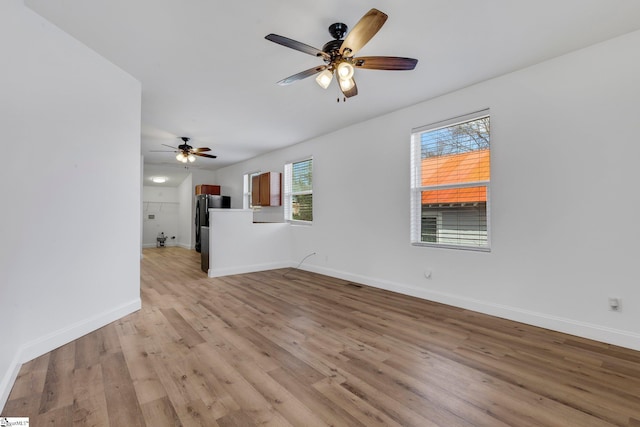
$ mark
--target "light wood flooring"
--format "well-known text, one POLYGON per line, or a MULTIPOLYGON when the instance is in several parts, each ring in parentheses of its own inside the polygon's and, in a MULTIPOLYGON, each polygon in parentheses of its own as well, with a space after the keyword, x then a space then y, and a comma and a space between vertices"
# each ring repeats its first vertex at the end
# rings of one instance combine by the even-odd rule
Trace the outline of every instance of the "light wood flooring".
POLYGON ((169 247, 145 250, 142 265, 141 310, 23 365, 2 416, 30 416, 31 426, 293 426, 559 426, 640 426, 640 353, 451 307, 297 270, 287 269, 211 279, 199 270, 199 253, 169 247))

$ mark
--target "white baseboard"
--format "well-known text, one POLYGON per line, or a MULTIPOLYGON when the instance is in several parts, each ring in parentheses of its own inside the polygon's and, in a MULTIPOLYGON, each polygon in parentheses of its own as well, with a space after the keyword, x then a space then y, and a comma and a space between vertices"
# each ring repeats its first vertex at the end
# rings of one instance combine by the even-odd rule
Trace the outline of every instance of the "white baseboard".
POLYGON ((222 268, 210 268, 208 271, 208 277, 214 278, 215 277, 220 277, 230 275, 241 274, 262 271, 291 267, 292 265, 291 261, 282 261, 278 262, 259 264, 238 266, 234 267, 222 268))
POLYGON ((138 298, 108 311, 93 316, 38 338, 22 345, 16 349, 12 363, 0 382, 0 409, 4 408, 12 387, 18 375, 21 365, 31 360, 85 335, 123 317, 140 309, 142 301, 138 298))
POLYGON ((629 331, 615 329, 594 324, 511 307, 445 293, 416 288, 397 283, 349 273, 332 269, 309 265, 302 265, 301 269, 366 285, 428 300, 466 309, 526 324, 556 331, 640 351, 640 334, 629 331))

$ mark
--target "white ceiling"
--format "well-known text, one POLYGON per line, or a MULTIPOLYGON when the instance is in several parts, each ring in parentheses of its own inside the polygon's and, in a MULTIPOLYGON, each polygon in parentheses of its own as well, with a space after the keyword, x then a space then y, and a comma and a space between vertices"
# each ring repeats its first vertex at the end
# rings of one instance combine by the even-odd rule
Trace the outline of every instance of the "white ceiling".
POLYGON ((359 1, 329 0, 320 1, 296 0, 224 1, 216 0, 25 0, 25 4, 142 82, 142 151, 145 161, 145 175, 162 174, 173 177, 168 184, 174 185, 190 172, 175 161, 173 153, 152 153, 165 148, 161 144, 178 145, 178 136, 190 136, 194 147, 209 146, 218 159, 199 158, 189 167, 213 170, 441 95, 640 28, 640 0, 547 0, 525 1, 503 0, 380 0, 375 4, 359 1), (338 90, 334 81, 325 92, 310 78, 285 87, 274 84, 281 79, 324 62, 320 59, 264 40, 265 34, 276 33, 318 48, 331 39, 327 29, 333 22, 344 22, 351 28, 372 6, 390 15, 384 27, 356 56, 384 55, 414 57, 420 61, 414 71, 356 70, 359 95, 337 104, 338 90))

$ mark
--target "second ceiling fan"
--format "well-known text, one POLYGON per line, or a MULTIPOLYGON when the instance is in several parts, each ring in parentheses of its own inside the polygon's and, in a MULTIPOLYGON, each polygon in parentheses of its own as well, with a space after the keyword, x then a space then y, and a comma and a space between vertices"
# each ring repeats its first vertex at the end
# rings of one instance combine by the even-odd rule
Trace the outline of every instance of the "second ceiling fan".
POLYGON ((353 75, 356 68, 379 70, 413 70, 417 63, 417 59, 401 57, 379 56, 353 57, 357 52, 378 32, 388 18, 386 14, 374 8, 365 14, 347 35, 347 26, 343 23, 334 23, 328 29, 334 39, 325 44, 321 50, 289 38, 274 34, 269 34, 265 38, 273 42, 323 59, 325 64, 295 74, 276 83, 280 85, 287 85, 297 81, 317 74, 316 80, 319 85, 326 89, 335 75, 341 90, 346 98, 357 95, 358 91, 353 75))
MULTIPOLYGON (((211 151, 211 149, 207 147, 194 148, 188 144, 191 138, 185 137, 179 137, 183 142, 183 144, 178 145, 178 147, 171 146, 166 144, 161 144, 172 149, 172 152, 177 153, 176 160, 180 161, 184 163, 190 162, 194 162, 197 156, 211 158, 217 158, 217 156, 203 153, 207 151, 211 151)), ((169 152, 166 150, 150 150, 153 152, 169 152)))

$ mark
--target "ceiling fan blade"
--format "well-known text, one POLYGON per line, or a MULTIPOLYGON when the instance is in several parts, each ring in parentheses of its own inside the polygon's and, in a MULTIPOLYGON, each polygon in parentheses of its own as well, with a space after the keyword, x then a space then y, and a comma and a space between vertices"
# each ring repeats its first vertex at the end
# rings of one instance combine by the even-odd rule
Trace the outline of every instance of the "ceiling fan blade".
POLYGON ((418 61, 417 59, 400 57, 374 56, 362 57, 354 58, 354 64, 357 68, 380 70, 412 70, 415 68, 418 61))
POLYGON ((149 152, 177 152, 177 151, 161 150, 149 150, 149 152))
POLYGON ((321 72, 328 68, 327 65, 318 66, 298 73, 288 77, 276 83, 279 85, 287 85, 293 83, 297 81, 311 76, 321 72))
POLYGON ((321 57, 325 59, 330 59, 330 56, 326 53, 316 48, 286 37, 274 34, 270 34, 264 37, 266 39, 273 42, 311 55, 321 57))
POLYGON ((385 13, 373 8, 363 16, 347 35, 340 48, 340 53, 346 57, 351 57, 365 45, 380 29, 386 21, 388 17, 385 13))
POLYGON ((173 149, 178 150, 178 147, 171 146, 166 144, 160 144, 162 145, 173 149))
POLYGON ((352 79, 354 78, 350 79, 350 83, 347 87, 351 86, 350 87, 349 89, 345 89, 342 84, 339 83, 340 88, 345 97, 348 98, 355 96, 358 94, 357 86, 354 79, 352 79))
POLYGON ((216 155, 212 155, 200 153, 194 152, 193 154, 196 156, 211 158, 217 158, 217 156, 216 155))
POLYGON ((199 147, 201 148, 197 148, 190 150, 194 153, 209 151, 211 151, 211 149, 207 147, 199 147))

